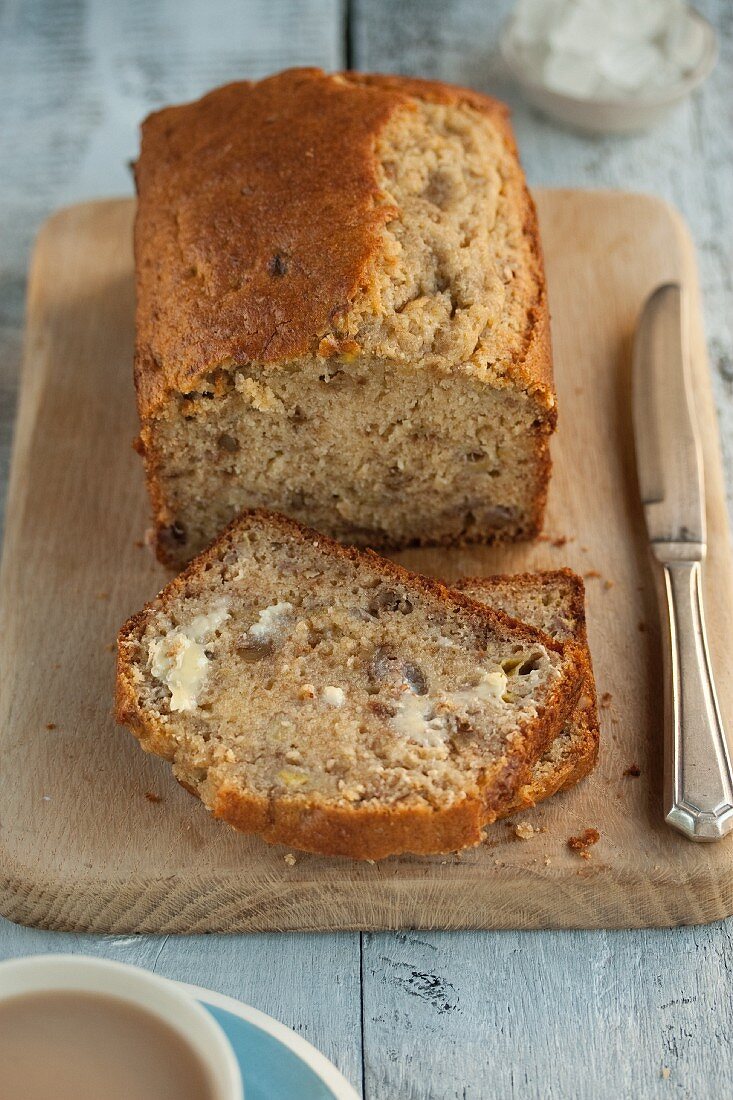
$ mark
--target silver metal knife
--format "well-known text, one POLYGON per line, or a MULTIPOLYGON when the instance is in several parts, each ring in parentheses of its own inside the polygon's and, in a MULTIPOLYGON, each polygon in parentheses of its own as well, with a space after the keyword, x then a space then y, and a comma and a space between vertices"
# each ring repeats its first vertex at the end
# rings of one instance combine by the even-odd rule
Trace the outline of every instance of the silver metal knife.
POLYGON ((702 456, 692 397, 685 299, 679 284, 666 284, 654 291, 643 308, 634 343, 632 392, 633 418, 639 486, 658 586, 664 645, 665 740, 664 755, 664 812, 666 821, 694 841, 714 841, 726 835, 733 827, 733 770, 720 714, 706 636, 701 573, 707 548, 702 456))

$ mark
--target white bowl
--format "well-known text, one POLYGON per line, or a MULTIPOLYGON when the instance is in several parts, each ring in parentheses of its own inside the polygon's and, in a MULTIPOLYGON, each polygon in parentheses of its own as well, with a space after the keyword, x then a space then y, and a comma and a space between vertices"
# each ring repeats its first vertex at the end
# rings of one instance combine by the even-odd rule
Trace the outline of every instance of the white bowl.
POLYGON ((61 955, 40 955, 0 963, 0 1002, 24 994, 63 990, 106 995, 127 1001, 152 1014, 174 1030, 209 1070, 215 1100, 245 1100, 238 1062, 226 1035, 209 1013, 179 985, 146 971, 124 964, 83 956, 61 955))
POLYGON ((500 43, 501 53, 505 63, 521 88, 527 101, 542 112, 572 128, 585 133, 628 133, 646 129, 654 125, 693 91, 712 71, 718 56, 717 36, 711 24, 693 8, 689 8, 689 15, 700 24, 705 36, 705 42, 698 65, 683 78, 670 85, 645 94, 623 99, 581 98, 559 93, 548 88, 528 72, 521 53, 512 38, 512 21, 505 26, 500 43))

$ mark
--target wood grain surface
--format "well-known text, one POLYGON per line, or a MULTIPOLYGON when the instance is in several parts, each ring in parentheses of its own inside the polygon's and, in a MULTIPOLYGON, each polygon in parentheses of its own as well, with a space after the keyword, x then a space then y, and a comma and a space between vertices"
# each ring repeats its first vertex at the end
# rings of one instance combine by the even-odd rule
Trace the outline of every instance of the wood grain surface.
MULTIPOLYGON (((136 121, 157 105, 198 94, 218 81, 256 75, 297 63, 406 72, 468 83, 509 100, 529 181, 550 186, 620 187, 664 196, 681 210, 694 236, 700 270, 712 382, 721 426, 729 502, 733 485, 733 255, 733 124, 733 13, 729 0, 695 0, 719 33, 722 60, 701 89, 653 131, 624 139, 584 138, 557 127, 527 107, 502 71, 494 45, 514 0, 269 0, 125 0, 12 0, 0 6, 0 163, 0 509, 6 481, 20 359, 26 275, 32 241, 39 224, 59 203, 132 191, 124 162, 136 153, 136 121)), ((529 1097, 544 1100, 665 1100, 670 1096, 727 1100, 733 1091, 731 974, 733 970, 733 921, 693 928, 582 932, 265 933, 242 936, 112 936, 56 933, 21 927, 0 919, 0 958, 50 951, 98 954, 220 990, 270 1012, 317 1044, 370 1100, 479 1100, 529 1097)))
POLYGON ((707 569, 711 644, 724 711, 733 712, 733 672, 725 658, 727 624, 733 615, 733 580, 714 418, 697 310, 695 264, 685 230, 666 206, 642 196, 564 191, 539 194, 540 223, 547 257, 561 425, 553 450, 555 464, 545 537, 535 543, 497 549, 412 551, 398 556, 412 568, 446 578, 569 564, 587 577, 589 633, 600 694, 603 742, 600 768, 586 783, 521 816, 539 831, 529 840, 518 839, 513 822, 494 825, 480 848, 448 858, 401 857, 372 866, 299 854, 291 868, 284 851, 218 824, 174 782, 165 764, 144 754, 111 719, 115 627, 158 590, 166 576, 144 544, 148 513, 140 463, 129 445, 137 427, 129 368, 132 342, 131 202, 84 203, 55 214, 40 234, 30 282, 27 346, 0 590, 3 678, 0 753, 16 780, 6 788, 0 855, 3 913, 17 921, 65 930, 192 932, 282 929, 588 927, 663 925, 709 921, 733 912, 732 842, 693 846, 663 825, 659 807, 661 694, 655 605, 635 481, 629 414, 629 340, 644 298, 657 283, 678 277, 689 290, 693 320, 696 393, 706 449, 710 552, 707 569), (598 827, 602 839, 586 862, 567 848, 568 837, 598 827))

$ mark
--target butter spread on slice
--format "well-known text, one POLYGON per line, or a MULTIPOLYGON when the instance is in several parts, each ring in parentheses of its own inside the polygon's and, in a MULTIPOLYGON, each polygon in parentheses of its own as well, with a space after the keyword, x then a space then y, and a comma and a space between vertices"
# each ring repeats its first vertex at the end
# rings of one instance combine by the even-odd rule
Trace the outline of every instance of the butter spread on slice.
POLYGON ((345 692, 340 687, 329 685, 323 688, 323 699, 326 704, 340 709, 345 703, 345 692))
POLYGON ((483 672, 477 684, 460 691, 441 693, 435 700, 425 695, 420 696, 407 691, 400 700, 392 722, 395 730, 400 736, 417 743, 426 748, 437 749, 443 746, 450 732, 450 715, 457 710, 469 711, 482 703, 491 702, 502 703, 507 684, 506 674, 500 669, 483 672))
POLYGON ((501 701, 507 689, 508 679, 506 673, 500 668, 491 671, 483 672, 477 684, 463 690, 450 693, 448 699, 455 705, 464 706, 482 702, 495 701, 501 701))
POLYGON ((250 627, 248 633, 256 641, 262 643, 270 641, 282 628, 284 621, 293 610, 293 606, 288 602, 278 602, 265 608, 259 612, 258 621, 250 627))
POLYGON ((152 640, 149 645, 149 659, 152 675, 166 686, 171 692, 170 708, 171 712, 192 710, 197 706, 197 699, 206 679, 209 662, 205 652, 204 641, 230 616, 226 606, 222 605, 207 615, 200 615, 193 618, 188 626, 169 631, 164 637, 152 640))

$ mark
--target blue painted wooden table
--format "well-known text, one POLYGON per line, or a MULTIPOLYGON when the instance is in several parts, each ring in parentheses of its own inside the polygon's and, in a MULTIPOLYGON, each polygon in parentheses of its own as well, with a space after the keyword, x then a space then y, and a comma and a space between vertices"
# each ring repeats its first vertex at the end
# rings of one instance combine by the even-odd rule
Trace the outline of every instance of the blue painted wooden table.
MULTIPOLYGON (((691 226, 699 251, 708 337, 729 487, 733 482, 732 230, 733 194, 733 10, 729 0, 707 0, 699 5, 719 30, 723 58, 703 90, 651 134, 625 139, 584 139, 559 130, 525 108, 503 76, 495 54, 496 35, 510 4, 477 0, 301 0, 122 0, 7 0, 0 8, 0 214, 3 235, 0 261, 0 485, 5 486, 21 346, 25 274, 34 232, 48 212, 62 203, 132 190, 127 162, 136 152, 136 124, 152 107, 191 97, 230 78, 258 76, 295 63, 399 71, 456 80, 509 99, 529 181, 544 185, 607 186, 658 193, 675 203, 691 226)), ((0 922, 0 958, 50 951, 82 952, 119 959, 238 997, 284 1021, 320 1048, 368 1098, 543 1098, 730 1097, 733 1093, 732 924, 661 931, 575 933, 303 934, 191 937, 108 937, 47 933, 0 922)))

